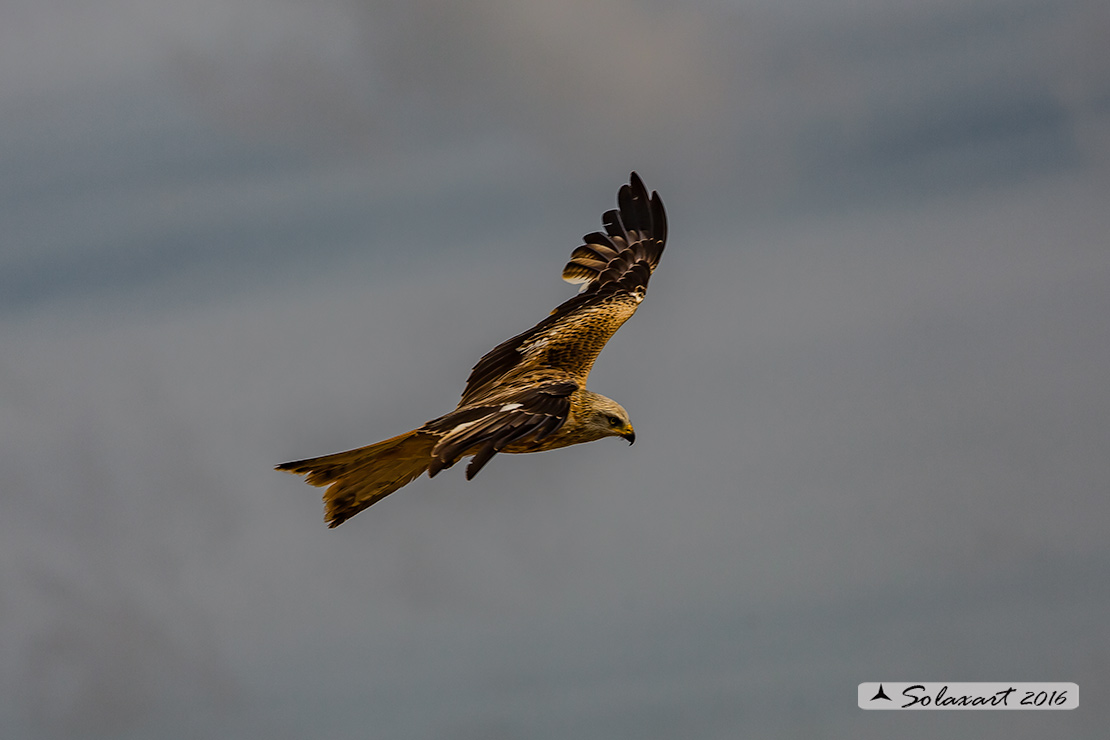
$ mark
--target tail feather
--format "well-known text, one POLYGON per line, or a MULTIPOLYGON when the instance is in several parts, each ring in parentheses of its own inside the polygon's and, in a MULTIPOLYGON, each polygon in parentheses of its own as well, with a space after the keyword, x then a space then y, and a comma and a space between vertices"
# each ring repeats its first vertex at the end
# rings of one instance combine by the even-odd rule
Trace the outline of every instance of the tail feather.
POLYGON ((437 436, 415 430, 369 446, 316 458, 284 463, 274 469, 307 476, 306 482, 314 486, 327 488, 323 495, 325 507, 325 521, 333 528, 373 504, 407 484, 427 470, 432 461, 431 452, 437 440, 437 436))

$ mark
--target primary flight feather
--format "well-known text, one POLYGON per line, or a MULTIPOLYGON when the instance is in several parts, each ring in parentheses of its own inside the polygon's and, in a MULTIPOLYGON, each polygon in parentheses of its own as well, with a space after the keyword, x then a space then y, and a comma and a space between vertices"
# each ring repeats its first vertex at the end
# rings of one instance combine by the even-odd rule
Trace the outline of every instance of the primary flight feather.
POLYGON ((428 471, 430 478, 467 456, 473 456, 465 473, 469 480, 498 452, 514 453, 539 452, 616 435, 634 443, 635 433, 624 408, 611 399, 586 389, 589 371, 607 341, 638 308, 665 246, 667 226, 664 208, 656 192, 649 194, 635 171, 618 193, 618 208, 602 215, 605 231, 587 234, 561 274, 565 281, 582 284, 582 289, 537 325, 495 347, 474 366, 457 409, 405 434, 362 448, 278 465, 276 469, 307 476, 306 483, 324 488, 325 520, 333 528, 428 471))

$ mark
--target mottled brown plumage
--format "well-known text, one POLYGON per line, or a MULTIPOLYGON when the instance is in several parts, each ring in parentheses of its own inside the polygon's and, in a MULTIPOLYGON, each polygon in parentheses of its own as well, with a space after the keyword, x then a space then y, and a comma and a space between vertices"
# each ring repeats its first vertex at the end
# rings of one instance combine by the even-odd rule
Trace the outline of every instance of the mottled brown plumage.
POLYGON ((662 202, 654 191, 650 198, 639 176, 634 172, 618 194, 618 209, 603 214, 604 231, 587 234, 562 272, 565 281, 582 284, 582 290, 531 329, 500 344, 484 356, 472 370, 457 409, 410 432, 363 448, 279 465, 277 469, 307 476, 307 484, 324 487, 325 519, 332 528, 426 472, 432 477, 469 455, 474 455, 465 472, 469 480, 498 452, 519 453, 543 451, 617 435, 633 442, 636 435, 622 406, 585 388, 590 369, 607 341, 638 308, 665 245, 667 225, 662 202))

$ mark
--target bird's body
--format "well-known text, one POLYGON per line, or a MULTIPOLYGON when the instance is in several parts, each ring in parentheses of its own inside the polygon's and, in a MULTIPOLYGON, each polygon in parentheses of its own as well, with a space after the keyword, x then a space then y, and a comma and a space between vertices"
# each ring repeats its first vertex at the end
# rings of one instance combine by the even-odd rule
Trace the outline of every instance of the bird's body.
POLYGON ((631 182, 618 191, 619 209, 604 213, 605 232, 588 233, 563 271, 564 281, 584 284, 580 293, 559 306, 535 327, 496 346, 474 366, 457 409, 405 434, 359 449, 278 465, 277 469, 305 475, 308 484, 328 487, 324 495, 326 521, 332 528, 426 472, 432 477, 469 455, 474 455, 466 470, 469 480, 498 452, 520 453, 544 451, 612 436, 636 439, 626 411, 617 402, 586 389, 588 373, 608 339, 636 311, 663 250, 666 237, 666 216, 658 194, 649 195, 637 174, 631 174, 631 182))

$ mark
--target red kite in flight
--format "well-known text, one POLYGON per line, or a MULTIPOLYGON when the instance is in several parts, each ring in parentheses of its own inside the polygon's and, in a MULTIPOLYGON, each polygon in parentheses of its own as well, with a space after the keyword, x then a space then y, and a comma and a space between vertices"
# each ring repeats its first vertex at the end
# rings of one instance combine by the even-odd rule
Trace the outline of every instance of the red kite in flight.
POLYGON ((633 172, 629 183, 618 190, 618 209, 606 212, 602 218, 606 231, 587 234, 562 272, 564 281, 583 284, 580 292, 531 329, 500 344, 482 358, 472 370, 457 409, 414 430, 373 445, 321 457, 280 464, 276 469, 306 476, 310 485, 324 487, 325 521, 333 528, 411 481, 427 470, 430 478, 471 454, 465 477, 471 480, 497 452, 518 453, 539 452, 616 435, 634 443, 635 433, 624 408, 611 399, 586 389, 587 375, 606 342, 638 309, 665 245, 667 226, 664 208, 656 192, 649 196, 639 176, 633 172))

